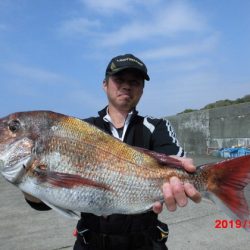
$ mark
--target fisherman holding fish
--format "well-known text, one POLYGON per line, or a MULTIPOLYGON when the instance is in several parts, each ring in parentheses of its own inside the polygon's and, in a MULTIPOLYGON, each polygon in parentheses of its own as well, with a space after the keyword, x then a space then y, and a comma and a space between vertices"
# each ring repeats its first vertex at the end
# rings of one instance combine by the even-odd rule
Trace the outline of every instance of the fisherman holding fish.
MULTIPOLYGON (((168 121, 139 116, 136 107, 143 93, 145 80, 150 81, 145 64, 138 58, 131 54, 125 54, 113 58, 107 66, 103 87, 108 99, 108 105, 104 109, 100 111, 98 117, 92 117, 85 120, 110 134, 124 142, 133 146, 145 148, 150 150, 169 155, 176 155, 181 161, 185 170, 192 172, 196 170, 190 158, 179 158, 184 156, 184 152, 177 140, 173 129, 168 121)), ((75 234, 77 239, 73 250, 87 249, 92 250, 106 249, 135 250, 160 250, 167 249, 165 244, 168 236, 168 226, 157 219, 157 214, 161 212, 163 208, 162 203, 156 201, 151 211, 142 214, 130 215, 124 215, 116 214, 108 216, 99 216, 89 213, 81 213, 81 218, 78 222, 75 234)), ((183 184, 177 177, 172 177, 169 182, 164 183, 162 189, 166 206, 169 211, 175 211, 177 206, 184 207, 187 203, 188 197, 196 202, 200 202, 200 194, 191 184, 187 183, 183 184)), ((32 207, 39 210, 51 209, 39 200, 25 193, 25 198, 32 207)))
POLYGON ((23 192, 28 203, 37 210, 46 210, 53 209, 61 214, 79 219, 74 234, 77 238, 73 250, 162 250, 167 249, 166 244, 168 233, 168 225, 158 220, 157 215, 162 211, 164 202, 169 211, 175 211, 178 206, 182 207, 186 205, 189 198, 195 202, 199 202, 202 196, 211 200, 234 220, 240 222, 243 228, 250 231, 247 226, 250 219, 250 210, 244 194, 244 189, 250 182, 250 155, 215 163, 202 165, 195 168, 190 159, 183 157, 185 153, 179 145, 172 127, 167 120, 139 116, 135 108, 142 95, 144 87, 144 81, 149 79, 146 66, 141 60, 130 54, 114 57, 107 66, 103 87, 108 97, 108 105, 100 112, 98 117, 93 117, 83 120, 50 111, 40 111, 16 112, 0 119, 0 165, 1 173, 6 180, 19 188, 23 192))
MULTIPOLYGON (((98 117, 92 117, 85 120, 110 134, 124 142, 133 146, 145 148, 150 150, 169 155, 174 155, 181 160, 183 166, 186 170, 192 172, 196 170, 190 158, 181 158, 186 154, 180 146, 176 137, 173 129, 168 121, 139 116, 136 107, 143 93, 145 80, 150 81, 145 64, 138 58, 131 54, 125 54, 113 58, 107 66, 103 87, 108 99, 108 105, 104 109, 100 111, 98 117)), ((160 250, 167 249, 165 244, 168 236, 168 226, 157 219, 157 214, 161 212, 163 207, 161 202, 155 202, 152 211, 134 215, 124 215, 116 214, 108 216, 99 216, 89 213, 82 213, 75 232, 77 239, 74 248, 75 250, 86 249, 95 250, 104 249, 137 250, 141 249, 146 250, 160 250)), ((164 196, 166 206, 169 211, 175 211, 177 206, 182 207, 186 205, 189 198, 196 202, 200 202, 200 194, 191 184, 187 183, 183 184, 177 177, 172 177, 169 182, 164 183, 162 189, 164 196)), ((30 205, 37 209, 46 210, 47 206, 34 199, 26 194, 26 198, 30 205)))
MULTIPOLYGON (((168 121, 139 116, 136 107, 143 93, 145 80, 149 81, 150 79, 147 73, 147 69, 144 63, 138 58, 131 54, 126 54, 114 57, 107 66, 103 87, 108 99, 108 106, 99 112, 99 116, 90 118, 86 120, 123 141, 133 146, 141 147, 170 155, 184 156, 184 151, 179 145, 172 128, 168 121)), ((156 202, 151 212, 135 215, 111 215, 107 217, 98 217, 92 214, 82 213, 82 216, 78 223, 77 228, 78 234, 74 249, 100 249, 103 242, 107 247, 106 249, 134 250, 141 249, 146 250, 167 249, 165 244, 168 234, 168 229, 167 225, 157 220, 157 213, 162 212, 162 203, 156 202), (85 230, 90 230, 85 233, 91 239, 87 247, 83 238, 85 230), (93 248, 89 245, 93 244, 93 248)), ((175 211, 178 204, 181 208, 187 204, 187 196, 196 202, 200 201, 200 196, 198 192, 191 184, 183 185, 178 178, 174 177, 169 182, 163 185, 163 191, 166 205, 169 211, 175 211)), ((195 171, 191 159, 183 159, 183 166, 189 171, 195 171)))

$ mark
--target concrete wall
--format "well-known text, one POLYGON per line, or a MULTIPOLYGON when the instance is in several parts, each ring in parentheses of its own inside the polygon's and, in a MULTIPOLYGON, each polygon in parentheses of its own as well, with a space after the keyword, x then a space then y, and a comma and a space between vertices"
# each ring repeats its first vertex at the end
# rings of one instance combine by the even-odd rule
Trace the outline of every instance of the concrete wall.
POLYGON ((250 103, 243 103, 245 104, 231 105, 231 106, 199 111, 168 117, 166 117, 172 124, 179 140, 181 144, 189 154, 204 154, 213 148, 217 148, 237 146, 241 146, 250 147, 250 103))

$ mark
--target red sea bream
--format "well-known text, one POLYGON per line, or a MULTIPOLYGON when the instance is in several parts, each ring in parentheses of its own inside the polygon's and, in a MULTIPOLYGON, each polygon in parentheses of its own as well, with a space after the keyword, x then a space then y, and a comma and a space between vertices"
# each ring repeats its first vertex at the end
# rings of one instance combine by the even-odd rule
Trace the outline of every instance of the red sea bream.
POLYGON ((249 219, 249 208, 244 195, 244 188, 250 183, 250 156, 246 156, 223 161, 215 164, 209 164, 198 167, 196 173, 187 173, 180 166, 180 162, 168 156, 139 148, 132 147, 116 139, 93 126, 79 119, 48 111, 32 111, 15 113, 0 119, 0 161, 1 171, 6 180, 17 186, 21 190, 41 200, 53 209, 75 217, 80 212, 89 212, 97 215, 124 214, 130 214, 141 213, 150 209, 156 201, 163 202, 162 185, 173 176, 177 176, 184 182, 191 182, 205 196, 212 200, 230 216, 234 219, 244 220, 249 219))

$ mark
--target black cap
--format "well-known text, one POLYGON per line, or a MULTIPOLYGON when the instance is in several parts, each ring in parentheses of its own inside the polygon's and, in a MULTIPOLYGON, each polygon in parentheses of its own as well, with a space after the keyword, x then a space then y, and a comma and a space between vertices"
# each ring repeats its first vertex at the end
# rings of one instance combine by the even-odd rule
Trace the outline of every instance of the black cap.
POLYGON ((106 76, 114 75, 115 74, 123 70, 128 69, 135 69, 141 72, 144 78, 145 79, 149 81, 150 79, 147 73, 147 69, 144 63, 138 58, 131 54, 127 54, 123 55, 120 55, 113 58, 112 59, 108 65, 106 71, 106 76))

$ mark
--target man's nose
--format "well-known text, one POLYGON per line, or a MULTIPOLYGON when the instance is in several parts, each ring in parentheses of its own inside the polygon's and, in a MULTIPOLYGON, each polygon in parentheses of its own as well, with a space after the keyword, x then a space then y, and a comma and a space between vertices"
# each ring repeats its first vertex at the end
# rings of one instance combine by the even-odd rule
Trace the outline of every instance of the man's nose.
POLYGON ((132 84, 131 83, 130 81, 123 81, 122 86, 122 88, 126 89, 130 89, 132 84))

